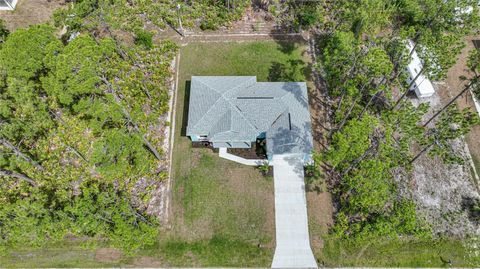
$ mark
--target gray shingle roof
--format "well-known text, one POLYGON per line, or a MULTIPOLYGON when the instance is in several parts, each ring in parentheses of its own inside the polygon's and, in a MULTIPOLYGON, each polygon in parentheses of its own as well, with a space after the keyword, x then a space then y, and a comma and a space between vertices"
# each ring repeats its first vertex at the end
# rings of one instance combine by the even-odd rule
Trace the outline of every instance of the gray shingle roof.
POLYGON ((192 76, 190 91, 190 97, 188 117, 187 135, 207 135, 211 142, 234 142, 255 141, 257 136, 263 132, 267 132, 267 149, 269 154, 300 153, 311 153, 313 146, 310 115, 308 108, 308 98, 306 84, 302 82, 256 82, 256 76, 192 76))

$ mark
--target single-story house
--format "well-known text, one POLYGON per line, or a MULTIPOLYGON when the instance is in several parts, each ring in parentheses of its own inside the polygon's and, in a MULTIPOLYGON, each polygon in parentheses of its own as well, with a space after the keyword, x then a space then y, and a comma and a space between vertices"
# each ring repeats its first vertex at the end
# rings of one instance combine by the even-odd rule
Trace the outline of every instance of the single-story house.
POLYGON ((256 76, 192 76, 191 82, 188 115, 188 123, 185 134, 190 137, 192 141, 207 141, 215 148, 251 148, 253 143, 259 139, 265 139, 267 156, 270 161, 274 155, 296 155, 306 161, 310 161, 313 148, 313 140, 311 132, 311 122, 308 103, 307 87, 305 82, 257 82, 256 76))
MULTIPOLYGON (((408 72, 407 82, 410 86, 411 81, 416 78, 419 73, 422 69, 423 65, 422 61, 415 50, 412 52, 414 45, 412 41, 408 40, 407 44, 407 48, 409 53, 411 52, 411 59, 409 63, 406 68, 407 74, 408 72)), ((435 92, 433 85, 429 79, 422 73, 418 77, 415 81, 410 87, 409 91, 414 91, 418 98, 424 98, 432 96, 435 92)))
POLYGON ((17 0, 0 0, 0 10, 14 10, 17 3, 17 0))

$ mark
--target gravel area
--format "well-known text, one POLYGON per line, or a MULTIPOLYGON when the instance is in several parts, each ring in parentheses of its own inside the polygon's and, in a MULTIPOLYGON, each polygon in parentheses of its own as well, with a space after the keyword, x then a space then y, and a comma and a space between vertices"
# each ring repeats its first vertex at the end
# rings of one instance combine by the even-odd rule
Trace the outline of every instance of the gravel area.
MULTIPOLYGON (((441 234, 446 234, 462 238, 471 235, 480 236, 480 226, 479 219, 472 210, 472 204, 476 201, 480 200, 480 196, 476 181, 475 181, 470 152, 468 146, 464 137, 451 141, 455 152, 464 159, 464 164, 460 165, 446 165, 441 159, 425 154, 416 161, 413 165, 413 170, 409 177, 401 176, 397 175, 396 179, 398 182, 401 195, 411 198, 416 202, 418 211, 421 216, 425 218, 427 222, 431 227, 434 233, 441 234)), ((447 84, 443 82, 439 82, 434 85, 437 92, 433 97, 421 100, 414 98, 410 99, 415 106, 422 102, 430 102, 430 108, 422 120, 426 121, 448 101, 450 97, 447 84)), ((434 121, 428 126, 433 127, 434 121)))

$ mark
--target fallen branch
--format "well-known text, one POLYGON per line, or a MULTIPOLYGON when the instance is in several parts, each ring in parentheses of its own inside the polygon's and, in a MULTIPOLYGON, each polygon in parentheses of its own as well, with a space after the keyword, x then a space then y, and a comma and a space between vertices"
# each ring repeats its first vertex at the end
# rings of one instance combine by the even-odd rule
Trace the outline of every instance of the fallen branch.
POLYGON ((13 151, 16 156, 21 158, 33 165, 36 168, 42 171, 45 169, 42 166, 32 159, 25 154, 21 152, 19 148, 15 147, 15 146, 5 139, 1 138, 3 139, 0 139, 0 144, 13 151))
POLYGON ((4 176, 11 177, 25 181, 29 183, 33 186, 35 186, 37 185, 35 181, 27 176, 23 174, 12 171, 11 171, 0 169, 0 176, 4 176))

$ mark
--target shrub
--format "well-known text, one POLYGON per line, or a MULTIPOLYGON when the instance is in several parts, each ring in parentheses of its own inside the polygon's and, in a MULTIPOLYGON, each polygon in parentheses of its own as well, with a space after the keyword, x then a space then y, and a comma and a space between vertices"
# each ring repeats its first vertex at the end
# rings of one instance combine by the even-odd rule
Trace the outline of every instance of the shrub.
POLYGON ((262 173, 263 175, 267 175, 269 171, 269 163, 268 161, 264 161, 261 165, 258 166, 258 168, 262 173))
POLYGON ((154 48, 153 47, 153 33, 142 29, 141 30, 137 30, 135 33, 135 44, 143 46, 148 49, 154 48))
POLYGON ((3 43, 6 39, 9 33, 10 33, 8 29, 6 28, 5 23, 4 21, 0 19, 0 44, 3 43))

